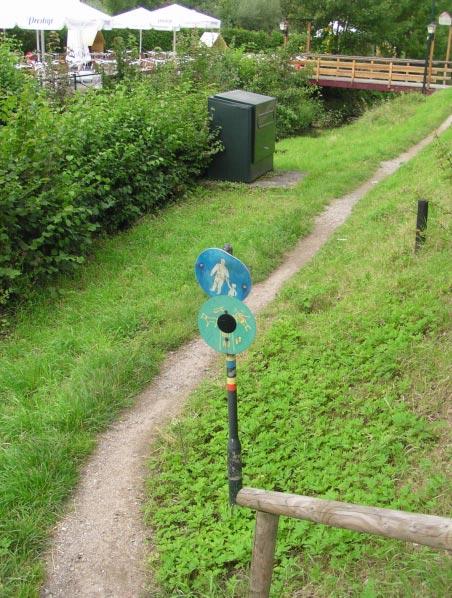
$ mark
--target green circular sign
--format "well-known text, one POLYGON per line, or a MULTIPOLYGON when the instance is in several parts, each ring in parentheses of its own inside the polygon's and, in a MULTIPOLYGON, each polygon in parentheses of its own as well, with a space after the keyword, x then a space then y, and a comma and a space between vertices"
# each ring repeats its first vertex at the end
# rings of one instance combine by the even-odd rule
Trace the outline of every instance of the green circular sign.
POLYGON ((208 345, 218 352, 229 354, 237 354, 247 349, 254 340, 256 333, 256 323, 253 314, 243 302, 233 297, 225 296, 216 296, 205 302, 198 313, 198 326, 202 337, 208 345))

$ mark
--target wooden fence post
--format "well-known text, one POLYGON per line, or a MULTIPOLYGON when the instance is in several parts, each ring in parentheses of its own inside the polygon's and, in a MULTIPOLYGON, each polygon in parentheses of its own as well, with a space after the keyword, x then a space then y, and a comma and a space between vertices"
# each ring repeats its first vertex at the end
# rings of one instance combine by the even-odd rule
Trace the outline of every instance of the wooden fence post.
POLYGON ((252 560, 250 576, 250 598, 268 598, 270 591, 272 575, 277 532, 279 516, 267 513, 261 511, 257 511, 252 560))

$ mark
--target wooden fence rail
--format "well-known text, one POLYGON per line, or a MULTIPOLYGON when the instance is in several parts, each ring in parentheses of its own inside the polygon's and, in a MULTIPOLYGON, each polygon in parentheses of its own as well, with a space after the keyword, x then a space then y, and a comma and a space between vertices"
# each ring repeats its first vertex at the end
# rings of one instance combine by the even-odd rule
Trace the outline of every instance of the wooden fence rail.
POLYGON ((244 488, 237 494, 237 504, 257 511, 256 525, 250 581, 250 598, 265 598, 269 597, 279 515, 282 515, 355 531, 369 533, 441 549, 452 550, 452 519, 435 516, 360 505, 278 492, 249 488, 244 488))

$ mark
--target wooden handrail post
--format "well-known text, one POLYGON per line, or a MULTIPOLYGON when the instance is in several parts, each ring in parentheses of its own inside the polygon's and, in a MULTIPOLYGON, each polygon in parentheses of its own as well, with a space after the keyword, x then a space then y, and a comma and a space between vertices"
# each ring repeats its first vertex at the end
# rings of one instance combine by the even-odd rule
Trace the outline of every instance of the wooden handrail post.
POLYGON ((320 69, 320 56, 318 56, 317 59, 316 77, 317 81, 319 81, 320 69))
POLYGON ((268 598, 270 593, 277 533, 279 516, 260 511, 256 512, 256 521, 250 577, 250 598, 268 598))

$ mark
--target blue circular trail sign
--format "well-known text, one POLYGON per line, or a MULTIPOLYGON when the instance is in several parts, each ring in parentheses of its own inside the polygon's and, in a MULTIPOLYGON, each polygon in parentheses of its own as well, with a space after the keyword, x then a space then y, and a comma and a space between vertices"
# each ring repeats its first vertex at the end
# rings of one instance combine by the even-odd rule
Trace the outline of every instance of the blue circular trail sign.
POLYGON ((256 323, 253 314, 245 304, 234 297, 219 296, 211 298, 203 304, 198 315, 198 326, 202 337, 208 345, 218 352, 234 355, 246 350, 254 340, 256 333, 256 323))
POLYGON ((211 248, 202 252, 198 257, 195 264, 195 272, 197 280, 203 290, 210 296, 226 296, 238 299, 243 300, 249 295, 252 286, 250 273, 247 267, 238 259, 222 249, 215 248, 211 248))

